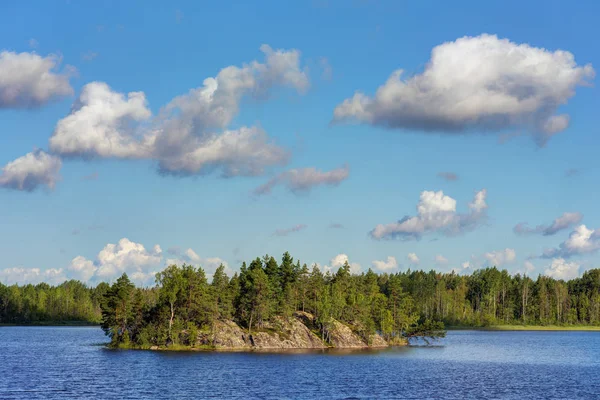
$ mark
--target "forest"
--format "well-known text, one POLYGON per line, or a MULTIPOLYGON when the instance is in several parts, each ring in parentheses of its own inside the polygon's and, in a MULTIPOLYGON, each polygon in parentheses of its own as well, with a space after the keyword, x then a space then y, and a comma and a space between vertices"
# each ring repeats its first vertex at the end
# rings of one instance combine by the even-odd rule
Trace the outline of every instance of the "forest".
POLYGON ((582 277, 568 281, 557 280, 541 275, 535 279, 519 274, 513 275, 494 267, 476 270, 471 276, 420 270, 378 274, 370 270, 360 274, 351 274, 348 262, 334 273, 323 273, 316 265, 311 268, 294 259, 286 251, 280 261, 268 255, 243 264, 232 277, 225 275, 225 266, 220 266, 209 281, 203 269, 188 265, 171 265, 156 275, 156 286, 146 288, 135 287, 125 273, 111 285, 103 282, 92 288, 78 281, 68 281, 55 287, 44 283, 22 286, 0 284, 0 324, 45 324, 72 322, 100 324, 115 346, 148 346, 154 344, 184 344, 197 332, 208 329, 218 320, 232 320, 249 331, 258 330, 275 317, 291 317, 296 310, 311 313, 322 329, 333 319, 350 325, 363 338, 376 331, 388 340, 397 336, 437 336, 445 327, 480 327, 516 324, 525 325, 600 326, 600 269, 586 271, 582 277))

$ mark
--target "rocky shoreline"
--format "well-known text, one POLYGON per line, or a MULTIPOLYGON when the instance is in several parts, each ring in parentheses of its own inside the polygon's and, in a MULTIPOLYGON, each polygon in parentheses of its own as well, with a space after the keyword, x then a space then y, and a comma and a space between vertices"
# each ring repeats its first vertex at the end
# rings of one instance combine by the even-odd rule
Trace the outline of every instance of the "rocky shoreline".
MULTIPOLYGON (((333 319, 328 327, 319 331, 314 323, 314 318, 311 314, 303 312, 295 312, 292 318, 287 319, 280 317, 271 322, 263 324, 262 328, 249 331, 241 327, 232 320, 216 321, 211 332, 199 332, 196 345, 183 348, 177 346, 177 350, 244 350, 248 351, 261 350, 327 349, 331 348, 340 349, 383 348, 391 345, 379 334, 370 335, 368 342, 355 333, 349 326, 333 319)), ((164 347, 152 346, 150 350, 170 350, 170 346, 164 347)), ((408 344, 403 340, 393 342, 395 346, 408 344)))

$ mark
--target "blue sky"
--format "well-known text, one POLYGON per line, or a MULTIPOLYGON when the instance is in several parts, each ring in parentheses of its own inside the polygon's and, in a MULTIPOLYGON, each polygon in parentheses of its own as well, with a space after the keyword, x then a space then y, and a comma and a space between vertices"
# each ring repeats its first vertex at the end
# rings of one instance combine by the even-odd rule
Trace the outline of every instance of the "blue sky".
POLYGON ((600 248, 599 171, 597 167, 599 95, 593 74, 600 61, 595 39, 600 33, 596 19, 600 6, 589 0, 574 5, 564 1, 441 2, 349 1, 233 2, 209 5, 191 1, 112 1, 2 2, 0 10, 0 100, 0 166, 32 153, 45 169, 55 159, 61 171, 33 170, 27 159, 0 177, 0 280, 6 283, 77 278, 94 282, 127 271, 144 284, 168 261, 200 263, 210 272, 222 260, 234 271, 240 262, 267 253, 278 256, 286 250, 307 263, 334 269, 345 256, 364 271, 375 265, 388 272, 412 267, 465 273, 494 262, 511 271, 568 278, 598 265, 600 248), (183 148, 211 137, 216 140, 226 131, 255 128, 269 150, 224 145, 217 161, 196 158, 197 167, 187 167, 160 144, 145 153, 138 149, 126 155, 96 151, 106 144, 89 123, 90 114, 76 114, 87 89, 91 97, 143 92, 145 101, 134 107, 145 116, 117 121, 111 126, 122 138, 137 138, 159 129, 171 141, 191 122, 195 124, 183 148), (166 111, 167 106, 228 66, 247 65, 257 83, 223 108, 232 118, 201 129, 208 122, 190 96, 184 100, 191 110, 166 111), (417 208, 422 192, 440 192, 456 201, 456 210, 437 209, 419 218, 417 208), (57 87, 33 86, 26 66, 53 59, 49 72, 60 79, 57 87), (474 96, 491 87, 496 95, 527 93, 535 98, 514 109, 486 97, 477 102, 474 96), (394 96, 375 99, 376 90, 397 70, 403 68, 402 83, 422 81, 422 85, 389 88, 394 96), (549 226, 564 213, 571 213, 555 234, 543 235, 543 229, 523 235, 512 231, 518 223, 549 226), (369 105, 336 119, 334 110, 358 91, 368 96, 369 105), (467 205, 485 188, 485 208, 475 212, 467 205), (264 43, 287 65, 269 64, 261 47, 264 43), (94 150, 68 147, 88 136, 96 139, 94 150), (431 64, 432 50, 447 43, 447 56, 431 64), (510 60, 522 45, 529 46, 522 56, 523 66, 510 60), (559 49, 575 56, 572 65, 555 55, 559 49), (256 196, 255 189, 272 180, 271 192, 256 196), (83 123, 72 128, 61 122, 74 115, 83 123), (160 121, 165 112, 180 125, 172 126, 160 121), (437 174, 452 172, 459 178, 450 182, 437 174), (472 73, 462 84, 457 77, 470 67, 472 73), (380 223, 387 229, 382 237, 372 234, 380 223), (167 172, 157 173, 157 164, 170 163, 167 172), (411 264, 407 254, 415 253, 421 261, 411 264), (227 155, 240 151, 234 162, 227 155))

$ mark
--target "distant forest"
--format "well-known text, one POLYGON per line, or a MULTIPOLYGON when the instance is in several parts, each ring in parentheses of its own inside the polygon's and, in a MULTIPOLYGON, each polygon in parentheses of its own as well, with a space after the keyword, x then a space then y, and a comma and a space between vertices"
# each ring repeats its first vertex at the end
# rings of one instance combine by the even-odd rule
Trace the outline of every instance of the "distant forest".
POLYGON ((42 283, 35 285, 0 285, 0 324, 100 323, 115 343, 134 341, 139 344, 185 341, 178 333, 206 329, 217 319, 230 319, 249 330, 257 329, 276 316, 291 316, 294 311, 309 311, 322 326, 333 318, 354 327, 362 335, 378 332, 388 337, 409 332, 419 326, 434 326, 439 321, 450 327, 480 327, 509 324, 544 325, 600 325, 600 269, 588 270, 582 277, 565 282, 540 275, 535 280, 519 274, 512 276, 505 270, 485 268, 466 276, 449 273, 414 271, 378 274, 370 270, 359 275, 351 275, 348 263, 332 274, 296 261, 286 252, 279 262, 273 257, 265 256, 243 264, 239 272, 230 277, 225 274, 223 265, 218 268, 209 283, 203 269, 188 265, 168 267, 156 275, 156 286, 149 288, 136 288, 125 274, 112 284, 102 283, 93 288, 73 279, 57 286, 42 283))

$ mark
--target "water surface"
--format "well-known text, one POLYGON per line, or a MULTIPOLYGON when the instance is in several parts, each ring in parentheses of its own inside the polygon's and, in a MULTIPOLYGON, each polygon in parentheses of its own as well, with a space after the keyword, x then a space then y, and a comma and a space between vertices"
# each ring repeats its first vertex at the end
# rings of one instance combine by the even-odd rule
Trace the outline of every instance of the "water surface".
POLYGON ((182 353, 107 350, 101 344, 107 341, 98 327, 0 327, 0 399, 84 399, 88 398, 151 399, 251 398, 268 399, 360 399, 383 398, 387 399, 534 398, 555 399, 600 398, 600 332, 505 332, 451 331, 440 346, 397 348, 374 351, 341 352, 241 353, 206 352, 182 353))

